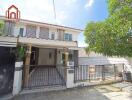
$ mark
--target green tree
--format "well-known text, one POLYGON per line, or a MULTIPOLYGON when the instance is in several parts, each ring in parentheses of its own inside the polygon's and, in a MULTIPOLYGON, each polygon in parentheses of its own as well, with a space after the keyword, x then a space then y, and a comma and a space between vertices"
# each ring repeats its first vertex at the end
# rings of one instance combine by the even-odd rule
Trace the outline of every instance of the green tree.
POLYGON ((0 20, 0 35, 4 34, 3 33, 4 23, 4 21, 0 20))
POLYGON ((132 44, 131 40, 132 32, 132 0, 109 0, 107 1, 108 3, 109 16, 105 21, 99 22, 92 22, 88 23, 86 27, 84 32, 85 38, 85 42, 86 42, 88 46, 87 45, 87 50, 91 50, 97 52, 97 53, 101 53, 108 56, 127 56, 132 57, 132 44))

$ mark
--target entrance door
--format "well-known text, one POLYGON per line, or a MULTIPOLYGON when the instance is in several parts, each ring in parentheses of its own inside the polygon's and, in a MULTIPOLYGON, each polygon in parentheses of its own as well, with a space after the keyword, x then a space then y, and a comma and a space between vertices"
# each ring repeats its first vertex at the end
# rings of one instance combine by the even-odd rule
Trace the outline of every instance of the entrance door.
POLYGON ((6 94, 11 93, 13 88, 13 81, 14 75, 15 61, 15 54, 12 52, 10 52, 14 49, 12 48, 4 47, 0 47, 0 96, 6 94))

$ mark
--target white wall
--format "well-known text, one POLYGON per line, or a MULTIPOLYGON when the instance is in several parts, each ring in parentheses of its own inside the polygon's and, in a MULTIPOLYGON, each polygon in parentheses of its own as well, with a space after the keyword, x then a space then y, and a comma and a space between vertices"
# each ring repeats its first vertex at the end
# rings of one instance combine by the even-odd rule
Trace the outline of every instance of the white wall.
POLYGON ((57 29, 53 28, 50 28, 49 31, 49 39, 51 39, 51 34, 54 33, 55 35, 55 40, 58 40, 58 36, 57 29))
POLYGON ((75 32, 69 30, 65 30, 65 34, 66 33, 72 34, 72 39, 73 41, 77 41, 77 39, 79 34, 75 32))
POLYGON ((26 26, 23 24, 16 24, 14 29, 14 33, 13 33, 15 37, 17 37, 19 33, 20 28, 24 28, 23 36, 27 35, 26 34, 26 26))
POLYGON ((54 49, 41 49, 40 47, 39 52, 39 59, 38 64, 41 65, 54 65, 54 59, 55 53, 54 49), (51 60, 49 57, 49 53, 51 53, 51 60))

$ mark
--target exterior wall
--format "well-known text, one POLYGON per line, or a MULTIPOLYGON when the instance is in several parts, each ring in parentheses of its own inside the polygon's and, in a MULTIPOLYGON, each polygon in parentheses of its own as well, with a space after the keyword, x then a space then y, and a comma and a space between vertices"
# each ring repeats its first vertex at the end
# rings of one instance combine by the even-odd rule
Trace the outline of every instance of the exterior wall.
POLYGON ((34 46, 38 45, 43 47, 47 46, 45 47, 77 47, 77 42, 71 41, 60 41, 56 40, 58 41, 53 40, 49 40, 41 39, 32 38, 20 37, 19 40, 20 43, 27 44, 32 44, 34 46))
POLYGON ((72 41, 77 41, 78 37, 78 34, 75 32, 67 30, 65 30, 65 34, 66 33, 72 34, 72 41))
POLYGON ((131 66, 132 66, 132 58, 128 57, 126 57, 126 58, 131 66))
POLYGON ((64 39, 64 30, 62 29, 57 29, 58 35, 59 40, 63 41, 64 39))
POLYGON ((55 54, 55 50, 53 49, 41 49, 40 47, 39 52, 39 59, 38 57, 39 61, 38 59, 38 65, 55 65, 55 59, 54 58, 55 54), (51 59, 49 56, 51 52, 51 59))
POLYGON ((51 34, 54 33, 55 35, 55 40, 59 40, 59 32, 58 34, 57 29, 53 28, 50 28, 49 31, 49 39, 51 39, 51 34))
POLYGON ((78 35, 81 31, 81 30, 73 28, 57 25, 45 23, 38 22, 26 20, 20 20, 19 22, 15 23, 12 23, 12 21, 11 21, 7 19, 3 16, 0 16, 0 19, 5 21, 6 22, 4 32, 6 33, 3 38, 5 38, 6 35, 7 40, 3 41, 6 42, 3 44, 7 44, 5 43, 10 42, 10 38, 12 38, 16 39, 16 38, 20 32, 20 29, 21 28, 25 29, 23 30, 21 30, 22 33, 23 31, 23 36, 20 36, 19 41, 22 44, 31 44, 33 46, 46 46, 47 48, 54 47, 64 47, 68 48, 72 47, 76 47, 78 46, 76 41, 77 41, 77 37, 78 35), (72 41, 64 41, 64 34, 67 33, 72 34, 72 41), (40 27, 43 27, 47 29, 47 28, 50 30, 46 31, 48 30, 41 32, 44 33, 40 35, 41 31, 40 27), (54 33, 55 33, 55 39, 53 40, 51 40, 51 34, 54 33), (11 22, 12 24, 8 24, 8 22, 11 22), (40 38, 41 37, 43 38, 40 38))
POLYGON ((24 37, 26 34, 26 26, 23 24, 16 24, 15 26, 13 35, 16 37, 19 35, 20 28, 23 28, 24 29, 23 34, 24 37))

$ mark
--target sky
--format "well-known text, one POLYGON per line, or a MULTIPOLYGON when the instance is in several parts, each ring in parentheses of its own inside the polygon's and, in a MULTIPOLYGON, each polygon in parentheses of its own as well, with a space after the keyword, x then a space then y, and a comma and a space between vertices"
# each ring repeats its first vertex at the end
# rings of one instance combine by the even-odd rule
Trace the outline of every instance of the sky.
MULTIPOLYGON (((56 24, 73 27, 76 28, 82 29, 84 30, 87 23, 91 21, 101 21, 108 17, 107 2, 107 0, 54 0, 55 2, 56 18, 55 20, 54 13, 53 4, 53 0, 0 0, 0 15, 5 15, 5 12, 8 8, 10 6, 13 4, 17 7, 18 7, 21 13, 21 18, 23 19, 27 19, 31 20, 44 22, 56 24)), ((86 45, 84 41, 84 38, 83 33, 79 33, 81 34, 78 37, 78 43, 79 47, 85 47, 86 45)))

